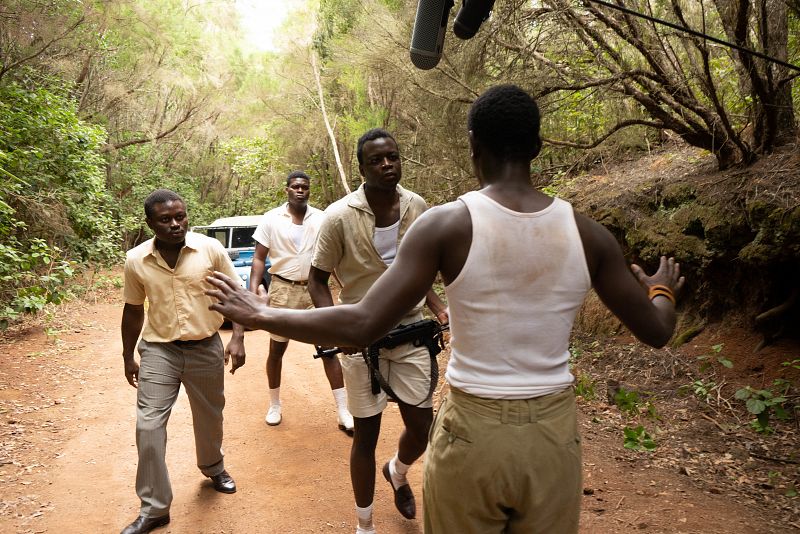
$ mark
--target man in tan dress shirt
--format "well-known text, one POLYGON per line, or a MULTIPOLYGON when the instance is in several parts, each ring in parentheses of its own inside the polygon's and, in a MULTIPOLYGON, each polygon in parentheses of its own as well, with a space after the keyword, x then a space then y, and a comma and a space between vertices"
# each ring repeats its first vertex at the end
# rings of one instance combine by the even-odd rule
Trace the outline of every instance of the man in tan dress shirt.
MULTIPOLYGON (((198 467, 217 491, 230 494, 236 491, 235 483, 225 469, 222 452, 224 392, 224 365, 232 358, 231 374, 246 362, 242 335, 236 336, 224 350, 218 331, 223 322, 221 314, 207 309, 213 300, 204 295, 206 274, 216 270, 235 278, 236 273, 226 251, 217 240, 189 231, 185 202, 174 191, 159 189, 150 194, 144 204, 147 224, 156 236, 128 251, 124 271, 124 307, 121 327, 125 375, 131 386, 137 388, 137 412, 136 439, 139 458, 135 488, 141 501, 140 514, 121 534, 143 534, 168 523, 172 492, 165 461, 166 425, 182 383, 191 405, 198 467), (140 363, 134 359, 134 348, 141 332, 142 338, 138 345, 140 363), (145 323, 145 299, 149 304, 145 323)), ((234 324, 234 331, 242 332, 241 326, 234 324)))

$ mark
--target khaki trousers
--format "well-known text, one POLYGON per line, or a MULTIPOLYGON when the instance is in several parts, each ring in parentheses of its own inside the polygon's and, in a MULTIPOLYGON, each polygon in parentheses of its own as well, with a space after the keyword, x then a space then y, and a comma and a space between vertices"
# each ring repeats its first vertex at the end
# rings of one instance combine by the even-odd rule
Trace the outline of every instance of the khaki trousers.
POLYGON ((529 534, 578 533, 581 493, 581 450, 576 421, 574 394, 571 388, 562 392, 526 400, 497 400, 478 398, 451 387, 433 422, 424 467, 425 534, 529 534))
POLYGON ((167 514, 173 497, 165 458, 167 437, 166 426, 182 383, 190 401, 195 439, 197 465, 205 476, 215 476, 224 470, 223 453, 221 447, 223 435, 224 381, 224 348, 219 334, 202 340, 154 343, 141 340, 137 348, 141 357, 137 395, 137 411, 136 440, 138 452, 136 491, 141 501, 141 515, 148 517, 159 517, 167 514))

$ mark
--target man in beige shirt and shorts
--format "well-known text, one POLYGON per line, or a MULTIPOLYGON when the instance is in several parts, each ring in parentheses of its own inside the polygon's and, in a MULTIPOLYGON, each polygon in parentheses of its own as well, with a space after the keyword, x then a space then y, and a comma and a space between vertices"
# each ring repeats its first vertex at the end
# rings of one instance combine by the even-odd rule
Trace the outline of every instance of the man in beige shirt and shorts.
MULTIPOLYGON (((293 171, 286 179, 287 202, 265 213, 253 236, 256 244, 250 278, 250 291, 257 293, 264 274, 267 256, 272 264, 269 270, 271 281, 268 294, 269 305, 276 308, 307 309, 314 307, 307 287, 312 254, 319 229, 324 216, 321 210, 308 205, 310 189, 310 177, 302 171, 293 171)), ((272 427, 282 422, 282 408, 280 394, 282 360, 290 339, 270 333, 270 345, 266 365, 270 404, 264 421, 272 427)), ((353 434, 353 419, 348 409, 341 368, 337 358, 321 358, 336 403, 338 427, 349 435, 353 434)))
MULTIPOLYGON (((360 171, 366 182, 359 189, 329 206, 317 239, 310 274, 310 292, 316 308, 334 305, 327 281, 334 271, 343 285, 339 300, 343 304, 357 303, 393 261, 402 237, 411 225, 428 207, 419 195, 399 187, 401 165, 397 143, 386 130, 372 129, 359 138, 357 153, 360 171)), ((423 454, 432 417, 432 400, 428 397, 431 380, 431 359, 426 346, 416 347, 409 343, 390 350, 382 349, 379 356, 380 371, 399 398, 398 405, 405 425, 395 456, 383 465, 383 474, 394 491, 396 508, 409 520, 416 515, 415 498, 405 477, 410 465, 423 454)), ((345 349, 340 359, 347 388, 348 405, 355 422, 350 468, 358 519, 357 534, 374 533, 372 514, 376 470, 375 453, 383 411, 387 404, 386 392, 372 393, 370 374, 362 355, 354 349, 345 349)), ((445 307, 431 289, 425 301, 440 321, 448 323, 445 307)), ((399 323, 409 324, 422 319, 423 302, 419 302, 399 323)))

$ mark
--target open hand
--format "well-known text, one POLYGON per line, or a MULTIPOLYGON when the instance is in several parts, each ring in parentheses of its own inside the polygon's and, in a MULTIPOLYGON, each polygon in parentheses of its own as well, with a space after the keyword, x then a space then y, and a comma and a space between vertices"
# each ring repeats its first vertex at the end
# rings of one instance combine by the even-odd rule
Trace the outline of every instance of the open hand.
POLYGON ((243 288, 223 273, 215 271, 212 276, 206 277, 206 281, 215 288, 208 290, 204 293, 219 301, 208 308, 220 313, 231 321, 253 329, 258 329, 258 317, 266 308, 263 298, 243 288))
POLYGON ((656 285, 662 285, 670 288, 675 296, 677 298, 685 283, 685 277, 680 276, 680 265, 676 263, 673 257, 667 258, 661 255, 659 268, 653 276, 648 276, 641 267, 635 264, 631 265, 631 269, 641 285, 646 289, 656 285))

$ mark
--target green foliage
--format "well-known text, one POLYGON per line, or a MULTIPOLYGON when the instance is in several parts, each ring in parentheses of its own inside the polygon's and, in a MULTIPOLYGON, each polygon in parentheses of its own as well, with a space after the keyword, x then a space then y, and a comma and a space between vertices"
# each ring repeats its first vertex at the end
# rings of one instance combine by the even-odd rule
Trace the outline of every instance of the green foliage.
POLYGON ((575 385, 575 391, 576 395, 583 397, 585 400, 590 401, 596 398, 595 381, 588 375, 583 373, 579 373, 576 378, 575 385))
POLYGON ((622 387, 621 386, 614 396, 614 402, 621 411, 632 415, 639 413, 639 406, 641 401, 639 393, 633 390, 629 391, 622 387))
POLYGON ((341 39, 350 33, 358 21, 358 16, 364 8, 359 0, 320 0, 318 14, 318 27, 313 39, 314 45, 323 61, 331 57, 332 49, 336 41, 341 39))
POLYGON ((698 379, 687 385, 682 386, 681 389, 686 390, 691 390, 692 393, 701 400, 705 402, 709 402, 712 393, 715 388, 717 388, 717 383, 711 380, 698 379))
MULTIPOLYGON (((787 398, 780 391, 776 391, 772 389, 755 389, 749 386, 737 390, 734 397, 745 402, 748 412, 756 416, 756 419, 751 422, 751 427, 759 433, 770 434, 775 431, 769 424, 771 416, 775 416, 778 419, 784 420, 789 418, 789 413, 786 409, 787 398)), ((787 381, 779 380, 773 384, 779 387, 786 387, 787 381)))
POLYGON ((725 356, 721 356, 720 354, 725 344, 718 344, 711 347, 711 353, 706 354, 696 357, 701 362, 700 367, 700 372, 705 372, 711 368, 712 360, 714 360, 725 368, 733 368, 733 362, 725 356))
POLYGON ((631 450, 653 452, 657 447, 657 445, 651 436, 641 424, 636 427, 624 427, 624 447, 631 450))
POLYGON ((3 325, 20 314, 41 311, 47 303, 59 303, 66 295, 65 283, 74 275, 76 261, 109 263, 119 256, 119 233, 114 222, 114 207, 105 189, 104 162, 98 150, 106 135, 101 127, 89 125, 78 119, 75 106, 67 97, 43 87, 29 89, 18 82, 0 84, 0 244, 0 319, 3 325))
POLYGON ((75 273, 72 263, 59 257, 61 251, 56 247, 49 246, 44 240, 36 238, 29 240, 25 247, 14 237, 9 237, 5 243, 0 243, 0 329, 7 328, 9 320, 17 318, 20 314, 40 312, 49 303, 59 304, 68 294, 67 282, 75 273))

